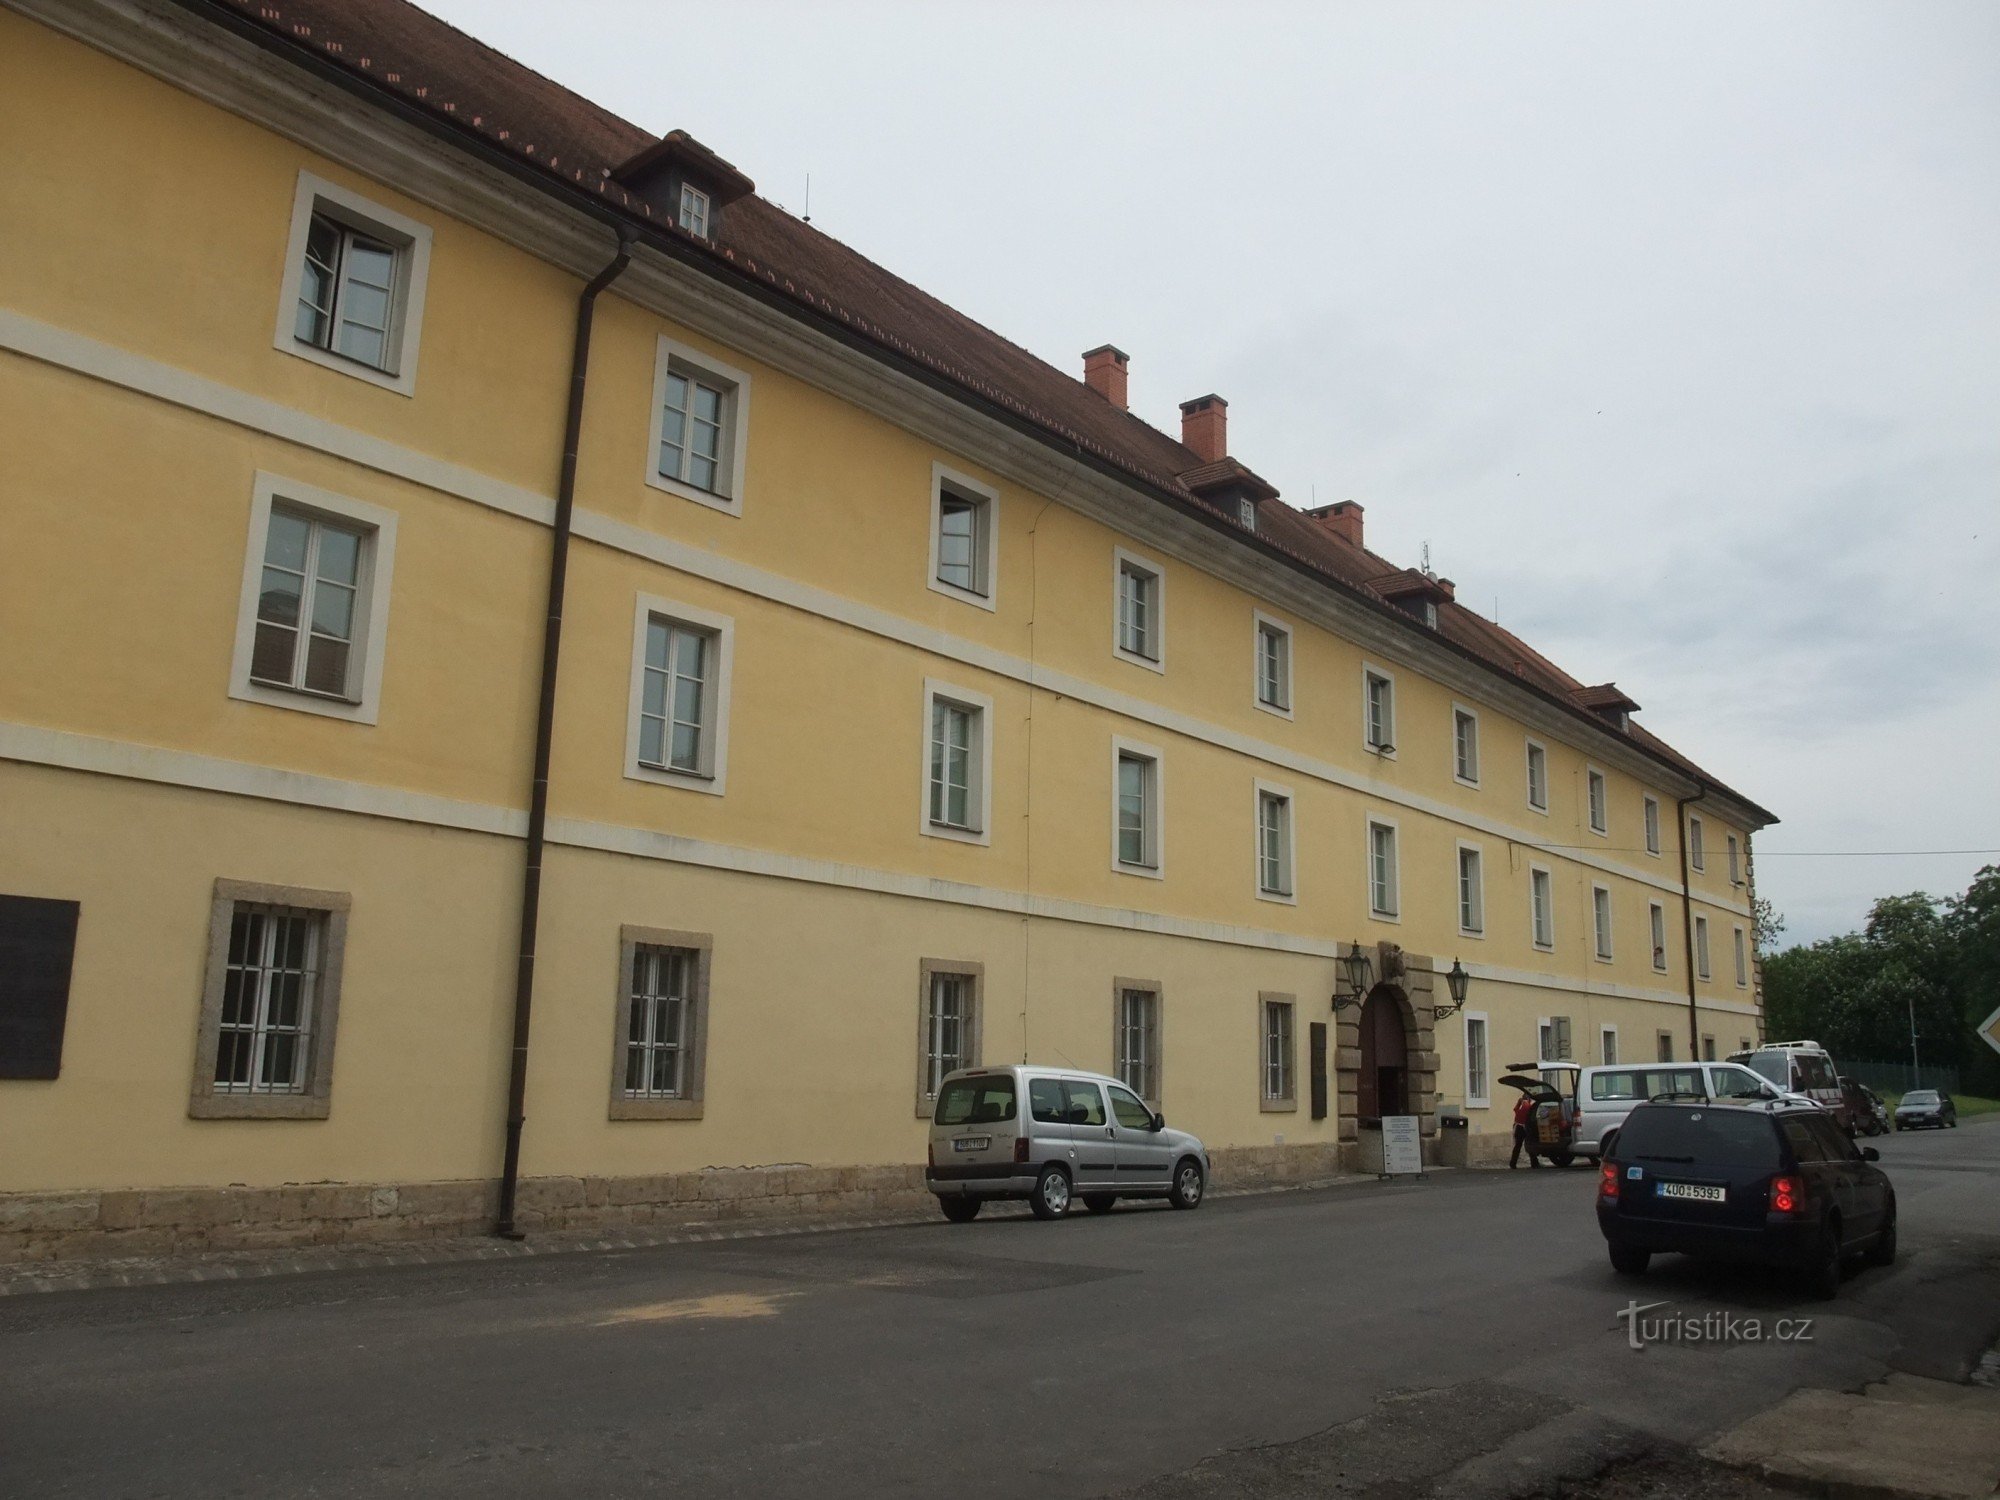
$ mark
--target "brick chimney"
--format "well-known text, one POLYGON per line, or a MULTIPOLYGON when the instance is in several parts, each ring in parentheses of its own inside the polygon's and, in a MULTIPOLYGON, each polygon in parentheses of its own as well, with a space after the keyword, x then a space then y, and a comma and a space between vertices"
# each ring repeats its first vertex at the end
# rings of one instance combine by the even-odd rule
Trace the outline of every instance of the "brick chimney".
POLYGON ((1210 394, 1181 404, 1183 423, 1182 441, 1203 463, 1212 463, 1227 456, 1226 416, 1227 402, 1218 395, 1210 394))
POLYGON ((1084 353, 1084 381, 1089 388, 1121 410, 1128 409, 1127 386, 1129 355, 1107 343, 1084 353))
POLYGON ((1364 547, 1363 506, 1354 501, 1344 501, 1308 510, 1305 513, 1331 532, 1359 550, 1364 547))

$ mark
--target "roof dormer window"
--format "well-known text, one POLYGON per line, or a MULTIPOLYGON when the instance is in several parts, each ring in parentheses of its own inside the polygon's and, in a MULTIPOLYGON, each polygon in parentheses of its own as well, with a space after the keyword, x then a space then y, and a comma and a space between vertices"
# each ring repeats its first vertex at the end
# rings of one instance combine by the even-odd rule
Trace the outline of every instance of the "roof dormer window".
POLYGON ((1240 497, 1237 502, 1237 519, 1247 529, 1255 531, 1256 519, 1256 509, 1255 502, 1247 497, 1240 497))
POLYGON ((710 199, 708 193, 688 183, 683 183, 680 190, 677 218, 680 226, 692 234, 707 237, 710 212, 710 199))

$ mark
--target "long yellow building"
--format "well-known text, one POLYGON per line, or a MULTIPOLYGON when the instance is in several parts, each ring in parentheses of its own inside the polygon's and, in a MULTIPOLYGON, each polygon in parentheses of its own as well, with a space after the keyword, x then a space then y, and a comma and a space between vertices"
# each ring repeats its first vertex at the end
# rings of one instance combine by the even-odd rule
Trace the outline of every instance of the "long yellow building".
POLYGON ((1773 819, 1636 725, 1623 692, 1584 685, 1454 599, 1450 582, 1370 553, 1358 504, 1297 511, 1228 450, 1225 402, 1200 396, 1170 436, 1125 410, 1125 355, 1094 349, 1079 379, 1052 369, 775 207, 703 144, 634 127, 396 0, 4 0, 0 54, 0 624, 0 1256, 877 1206, 919 1182, 928 1094, 951 1066, 1028 1059, 1114 1071, 1210 1147, 1232 1182, 1352 1167, 1380 1116, 1465 1117, 1479 1155, 1507 1141, 1510 1063, 1706 1055, 1758 1037, 1749 837, 1773 819))

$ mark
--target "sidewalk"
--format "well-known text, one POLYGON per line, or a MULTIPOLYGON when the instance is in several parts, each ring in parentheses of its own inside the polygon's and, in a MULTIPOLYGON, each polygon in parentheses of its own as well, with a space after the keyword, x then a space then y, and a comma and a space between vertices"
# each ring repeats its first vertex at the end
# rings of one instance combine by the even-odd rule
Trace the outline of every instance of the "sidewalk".
MULTIPOLYGON (((911 1212, 867 1217, 811 1217, 604 1230, 539 1232, 516 1242, 480 1235, 362 1245, 206 1251, 180 1255, 89 1260, 36 1261, 0 1264, 0 1298, 29 1294, 214 1281, 245 1280, 340 1271, 629 1250, 718 1241, 745 1240, 944 1224, 929 1205, 911 1212)), ((1372 1174, 1352 1174, 1297 1183, 1210 1190, 1210 1201, 1320 1190, 1338 1186, 1377 1182, 1372 1174)), ((1426 1172, 1458 1170, 1429 1167, 1426 1172)))

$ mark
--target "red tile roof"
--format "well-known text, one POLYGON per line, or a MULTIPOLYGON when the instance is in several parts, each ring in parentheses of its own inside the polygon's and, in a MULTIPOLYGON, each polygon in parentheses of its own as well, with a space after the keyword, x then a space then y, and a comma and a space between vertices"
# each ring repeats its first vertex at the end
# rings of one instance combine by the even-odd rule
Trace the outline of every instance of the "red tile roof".
MULTIPOLYGON (((1216 477, 1192 450, 1034 355, 753 193, 729 204, 711 242, 665 222, 612 178, 613 171, 661 145, 663 138, 608 111, 404 0, 181 0, 197 14, 233 13, 264 41, 303 50, 317 62, 369 84, 573 192, 584 191, 711 263, 718 274, 745 278, 819 320, 834 319, 860 339, 1030 423, 1069 450, 1087 453, 1155 491, 1207 511, 1191 485, 1216 477)), ((1404 569, 1336 537, 1310 517, 1281 503, 1262 504, 1254 540, 1384 609, 1367 585, 1404 569)), ((1582 685, 1500 627, 1454 602, 1440 603, 1437 636, 1603 728, 1574 697, 1582 685)), ((1627 735, 1646 752, 1758 810, 1634 724, 1627 735)))

